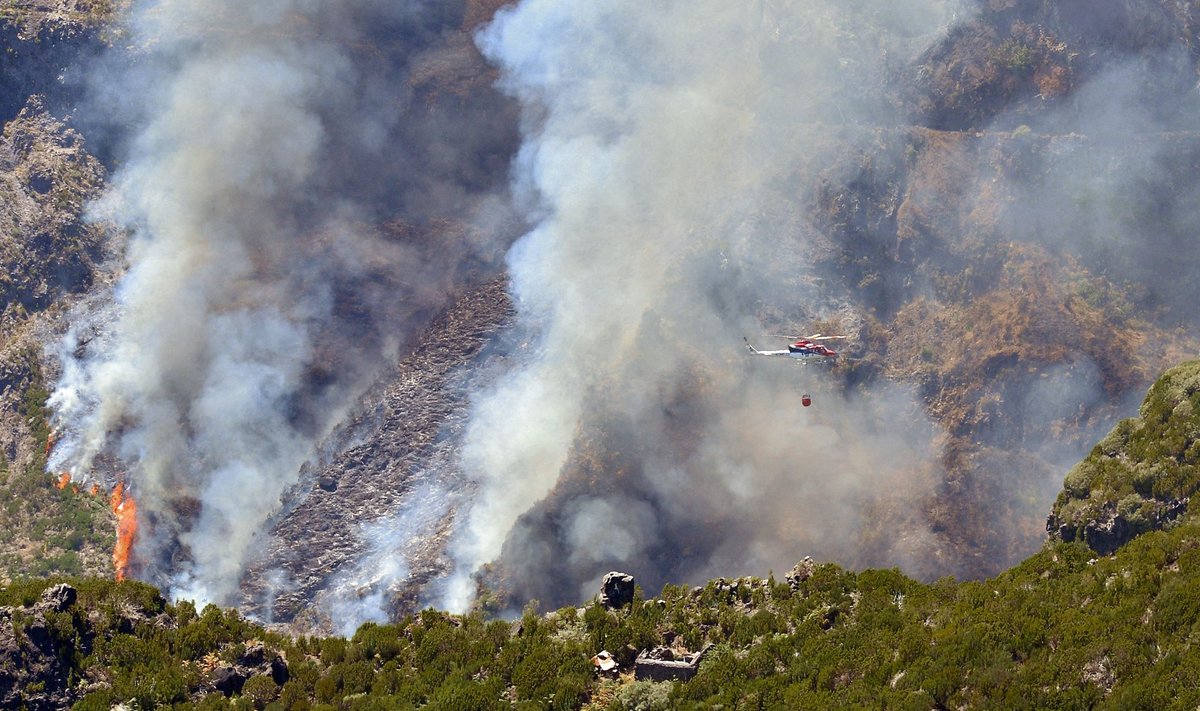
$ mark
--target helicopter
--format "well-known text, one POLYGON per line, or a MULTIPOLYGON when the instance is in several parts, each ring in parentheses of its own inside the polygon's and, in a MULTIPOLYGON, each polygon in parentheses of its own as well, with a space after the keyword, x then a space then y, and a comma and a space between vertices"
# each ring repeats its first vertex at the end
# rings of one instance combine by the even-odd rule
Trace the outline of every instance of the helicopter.
POLYGON ((831 336, 818 333, 804 337, 776 336, 771 337, 786 338, 792 341, 786 349, 774 350, 757 350, 744 336, 744 341, 747 348, 753 354, 763 356, 784 356, 806 362, 812 358, 823 358, 836 359, 838 355, 836 351, 818 342, 819 341, 848 338, 843 335, 831 336))
MULTIPOLYGON (((742 338, 747 348, 752 354, 762 356, 780 356, 792 358, 806 364, 811 359, 815 358, 820 362, 836 362, 838 355, 836 351, 819 342, 825 340, 846 339, 845 335, 825 335, 818 333, 804 337, 781 336, 775 335, 770 337, 785 338, 790 341, 786 349, 772 350, 760 350, 751 345, 747 337, 742 338)), ((802 407, 807 407, 811 406, 811 398, 809 394, 803 393, 801 400, 802 407)))

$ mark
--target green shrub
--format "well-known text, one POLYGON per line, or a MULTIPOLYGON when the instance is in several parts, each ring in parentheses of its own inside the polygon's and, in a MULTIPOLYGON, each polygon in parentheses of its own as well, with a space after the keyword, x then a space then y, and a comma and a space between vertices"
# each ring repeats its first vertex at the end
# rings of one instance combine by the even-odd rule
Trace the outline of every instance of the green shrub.
POLYGON ((280 689, 269 676, 260 674, 252 677, 246 681, 241 692, 242 696, 252 701, 256 709, 262 709, 279 695, 280 689))
POLYGON ((637 681, 620 688, 608 707, 609 711, 665 711, 670 708, 670 696, 673 684, 667 683, 644 681, 637 681))

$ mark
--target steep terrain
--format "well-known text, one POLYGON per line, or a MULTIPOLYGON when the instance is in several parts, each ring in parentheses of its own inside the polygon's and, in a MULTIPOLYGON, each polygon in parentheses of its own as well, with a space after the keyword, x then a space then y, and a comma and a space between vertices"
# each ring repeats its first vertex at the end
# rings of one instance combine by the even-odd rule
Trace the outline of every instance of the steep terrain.
MULTIPOLYGON (((1028 497, 1048 501, 1057 490, 1061 472, 1128 406, 1126 397, 1145 385, 1151 375, 1196 351, 1197 341, 1189 331, 1169 327, 1180 311, 1157 323, 1151 314, 1150 282, 1117 281, 1093 254, 1076 255, 1014 226, 1030 203, 1005 176, 1038 172, 1046 154, 1102 149, 1101 143, 1084 137, 917 131, 881 133, 877 151, 851 158, 855 179, 820 196, 821 215, 837 246, 825 261, 847 281, 859 284, 860 308, 873 315, 864 323, 860 361, 849 363, 845 378, 852 386, 881 377, 916 385, 931 416, 946 429, 941 456, 947 475, 935 501, 928 502, 930 519, 958 551, 952 573, 968 576, 993 574, 1031 549, 1043 535, 1041 513, 1028 497)), ((1200 136, 1181 137, 1180 152, 1200 149, 1200 136)))
POLYGON ((1069 471, 1046 525, 1052 539, 1084 542, 1099 554, 1109 554, 1140 533, 1171 526, 1187 511, 1189 502, 1200 483, 1200 430, 1195 419, 1200 402, 1200 365, 1192 361, 1169 370, 1152 388, 1136 417, 1122 420, 1115 429, 1095 446, 1089 456, 1069 471))
MULTIPOLYGON (((262 617, 286 623, 309 609, 336 611, 363 598, 374 598, 379 616, 389 618, 397 605, 411 610, 421 587, 441 572, 440 556, 457 501, 470 496, 469 484, 454 476, 456 455, 452 447, 465 421, 468 369, 512 317, 503 279, 491 283, 465 293, 453 307, 435 320, 411 353, 397 364, 385 390, 368 393, 358 411, 330 439, 331 460, 308 471, 272 527, 272 544, 266 556, 251 569, 248 592, 258 604, 269 600, 270 608, 257 610, 262 617), (429 508, 419 528, 389 528, 387 513, 402 508, 429 508), (385 561, 396 547, 404 551, 409 564, 403 570, 390 570, 385 561), (373 553, 363 557, 364 545, 373 553), (286 583, 277 582, 281 570, 286 583)), ((337 620, 317 621, 317 627, 326 627, 337 620)))
MULTIPOLYGON (((1103 558, 1080 542, 1051 541, 1038 553, 997 577, 981 581, 920 583, 893 569, 854 572, 804 559, 781 578, 713 579, 701 587, 665 586, 660 596, 644 598, 639 587, 630 601, 602 596, 540 616, 531 607, 513 622, 427 610, 386 625, 366 624, 348 638, 282 637, 211 605, 199 613, 189 601, 168 606, 155 590, 138 582, 32 582, 0 590, 0 703, 31 708, 108 708, 117 703, 186 708, 225 708, 231 699, 248 708, 377 708, 484 709, 536 707, 602 709, 711 708, 716 705, 773 708, 1188 708, 1200 702, 1193 634, 1198 621, 1200 521, 1183 510, 1133 531, 1143 533, 1103 558), (706 649, 695 677, 683 682, 635 680, 635 657, 652 649, 654 659, 679 659, 706 649), (607 649, 617 668, 602 675, 589 659, 607 649)), ((1200 434, 1200 412, 1196 411, 1198 360, 1166 372, 1146 396, 1140 416, 1123 422, 1074 470, 1059 505, 1083 494, 1086 479, 1093 500, 1110 499, 1130 488, 1130 472, 1174 474, 1162 493, 1188 498, 1200 483, 1178 454, 1192 450, 1200 434)))
MULTIPOLYGON (((1200 138, 1190 121, 1199 43, 1194 5, 1143 0, 1109 3, 988 0, 908 65, 879 68, 892 111, 885 125, 815 125, 814 162, 779 178, 777 210, 790 215, 772 247, 781 258, 766 264, 724 264, 724 255, 671 255, 682 266, 721 264, 715 301, 738 303, 763 334, 847 330, 847 357, 828 377, 806 379, 820 410, 771 413, 836 426, 829 418, 929 418, 931 459, 896 465, 930 487, 918 497, 892 496, 885 481, 858 498, 852 514, 867 521, 853 538, 789 529, 796 552, 820 552, 851 568, 904 563, 904 572, 922 579, 992 577, 1039 549, 1063 473, 1124 414, 1156 374, 1200 349, 1192 192, 1200 163, 1200 138), (742 285, 761 279, 791 285, 767 300, 746 298, 742 285), (921 412, 888 411, 891 387, 912 389, 921 412), (830 410, 833 395, 867 402, 861 409, 830 410), (929 531, 929 540, 906 540, 911 530, 929 531)), ((486 63, 471 39, 504 2, 434 3, 436 19, 406 45, 382 34, 340 49, 381 76, 404 76, 404 104, 387 107, 388 136, 404 157, 373 171, 350 159, 327 166, 330 187, 373 205, 361 226, 381 248, 331 278, 332 320, 315 334, 318 345, 291 414, 301 427, 325 412, 317 403, 333 382, 356 380, 359 350, 382 353, 387 360, 319 445, 256 538, 239 593, 244 609, 267 620, 332 631, 345 619, 392 619, 438 597, 458 505, 474 493, 458 450, 475 394, 522 356, 502 254, 525 226, 505 208, 480 221, 464 207, 473 195, 504 191, 523 118, 517 102, 492 88, 498 71, 486 63), (420 268, 410 275, 394 267, 415 254, 420 268)), ((120 2, 14 2, 0 3, 7 53, 0 79, 4 132, 0 152, 0 289, 3 293, 0 434, 7 463, 0 555, 9 581, 24 573, 108 573, 114 523, 105 498, 53 488, 57 474, 42 472, 48 441, 43 401, 64 364, 89 353, 90 329, 62 352, 61 333, 106 303, 126 264, 122 236, 82 217, 106 178, 79 126, 93 126, 111 154, 122 131, 87 113, 82 67, 120 38, 120 2)), ((648 590, 720 574, 704 566, 727 541, 752 538, 757 512, 718 507, 668 518, 672 496, 651 487, 650 446, 613 392, 617 377, 598 384, 558 483, 514 528, 501 559, 478 584, 495 587, 488 603, 519 610, 531 597, 550 607, 576 602, 604 564, 633 566, 648 590), (572 557, 574 515, 599 499, 619 501, 668 521, 639 558, 572 557)), ((1051 514, 1051 534, 1109 553, 1135 533, 1181 518, 1183 472, 1157 463, 1112 479, 1081 463, 1051 514)), ((689 370, 653 396, 667 414, 668 462, 703 461, 703 430, 727 405, 712 364, 689 370)), ((721 350, 724 373, 748 370, 737 343, 700 342, 694 333, 655 331, 649 314, 645 342, 688 355, 721 350)), ((151 578, 188 557, 167 533, 143 546, 142 572, 151 578)), ((1108 473, 1147 447, 1130 428, 1109 437, 1108 473)), ((327 253, 337 237, 313 229, 302 234, 311 258, 327 253)), ((196 497, 182 495, 164 510, 186 522, 200 515, 196 497)), ((297 16, 284 23, 293 36, 336 43, 297 16)), ((215 20, 196 32, 224 36, 233 30, 215 20)), ((586 533, 625 540, 626 532, 601 526, 586 533)), ((1189 466, 1187 448, 1173 451, 1181 467, 1189 466)))
POLYGON ((90 290, 102 293, 107 277, 98 266, 114 250, 112 237, 103 226, 86 222, 82 216, 85 203, 99 194, 106 171, 87 151, 82 135, 48 113, 42 97, 34 96, 6 123, 0 141, 0 289, 4 306, 0 319, 0 452, 3 458, 0 518, 0 579, 52 573, 104 575, 110 573, 114 535, 106 492, 79 491, 78 487, 54 487, 55 479, 45 469, 52 439, 45 404, 56 363, 44 363, 44 348, 58 337, 66 304, 90 290))
MULTIPOLYGON (((275 39, 321 46, 370 77, 404 78, 396 95, 362 84, 384 159, 356 143, 362 117, 325 105, 335 156, 313 185, 370 207, 352 221, 363 242, 327 278, 330 317, 311 332, 316 346, 286 413, 299 432, 333 421, 254 537, 232 611, 197 607, 142 583, 76 578, 59 587, 44 576, 111 576, 116 525, 106 490, 62 481, 45 467, 54 445, 45 399, 63 371, 98 348, 128 255, 122 232, 84 216, 129 136, 120 116, 99 117, 82 75, 97 55, 137 65, 146 48, 121 48, 123 2, 0 1, 6 53, 0 76, 0 450, 0 706, 105 708, 115 705, 268 708, 613 708, 1158 708, 1195 706, 1196 551, 1200 525, 1188 511, 1200 464, 1200 364, 1171 368, 1136 405, 1156 374, 1200 351, 1194 186, 1200 167, 1194 84, 1200 62, 1196 4, 1143 0, 1111 2, 980 1, 910 64, 887 60, 867 73, 889 101, 886 119, 795 126, 813 156, 771 178, 772 243, 756 263, 730 263, 726 245, 667 255, 673 278, 699 277, 714 288, 700 297, 741 312, 762 333, 847 332, 843 362, 827 373, 754 380, 775 363, 749 363, 740 343, 673 329, 663 314, 640 314, 639 350, 688 364, 630 398, 622 366, 596 376, 559 479, 508 531, 499 559, 468 581, 480 596, 467 616, 417 609, 443 597, 464 509, 482 480, 461 447, 480 395, 537 353, 503 255, 524 228, 504 189, 522 130, 534 135, 546 115, 499 93, 472 36, 505 2, 423 3, 430 14, 399 40, 382 25, 357 35, 327 16, 287 15, 275 39), (738 476, 781 484, 746 505, 711 489, 713 423, 780 457, 738 476), (639 651, 678 659, 712 645, 689 683, 636 682, 630 668, 639 651), (610 567, 632 571, 647 593, 613 610, 586 600, 610 567), (815 554, 778 579, 750 560, 758 540, 788 543, 776 575, 806 552, 815 554), (841 465, 878 449, 872 478, 848 485, 841 465), (766 384, 770 409, 732 410, 736 394, 766 384), (794 450, 791 431, 825 433, 830 451, 794 450), (322 395, 351 380, 360 391, 332 415, 322 395), (615 677, 595 676, 589 658, 607 648, 620 667, 615 677), (754 423, 785 423, 760 440, 754 423), (765 295, 748 286, 759 281, 784 286, 765 295), (801 388, 815 395, 812 409, 797 406, 801 388), (526 609, 515 623, 488 615, 526 609)), ((300 196, 299 264, 323 264, 343 233, 318 223, 322 195, 300 196)), ((178 535, 145 535, 132 572, 163 582, 192 555, 178 535)), ((191 525, 205 504, 181 491, 166 507, 141 514, 147 528, 191 525)), ((270 282, 296 266, 259 244, 250 281, 270 282)), ((198 40, 237 37, 241 29, 216 16, 184 28, 198 40)), ((795 29, 780 21, 757 51, 785 51, 795 29)), ((113 451, 92 475, 105 484, 125 470, 113 451)), ((601 353, 570 352, 585 367, 601 353)))

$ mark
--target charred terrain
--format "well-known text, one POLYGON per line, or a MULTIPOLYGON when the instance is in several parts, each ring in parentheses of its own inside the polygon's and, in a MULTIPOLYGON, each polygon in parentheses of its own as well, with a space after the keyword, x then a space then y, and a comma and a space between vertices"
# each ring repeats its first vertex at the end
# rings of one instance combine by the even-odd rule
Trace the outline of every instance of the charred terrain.
POLYGON ((1200 171, 1200 12, 1191 4, 1146 0, 1103 3, 1000 0, 955 5, 927 28, 878 10, 763 2, 723 62, 704 60, 687 40, 675 56, 668 14, 618 52, 603 42, 613 17, 565 10, 536 25, 543 4, 488 2, 274 4, 260 15, 213 0, 197 15, 169 2, 149 13, 136 2, 0 1, 6 51, 0 75, 0 294, 0 444, 3 454, 0 571, 9 584, 5 663, 37 658, 34 676, 5 676, 2 700, 49 708, 88 697, 100 705, 127 699, 120 646, 200 634, 170 647, 171 692, 142 704, 235 695, 259 705, 301 697, 334 704, 373 688, 351 680, 350 666, 399 664, 408 705, 437 704, 436 649, 485 638, 506 661, 459 680, 484 698, 627 705, 654 689, 591 679, 584 651, 719 644, 695 682, 670 692, 673 704, 729 702, 722 679, 749 679, 745 698, 864 703, 869 689, 891 688, 898 706, 973 705, 1028 682, 1092 706, 1136 697, 1146 660, 1152 641, 1186 673, 1194 445, 1192 371, 1159 381, 1131 420, 1152 381, 1200 349, 1197 182, 1200 171), (1069 628, 1128 611, 1109 606, 1085 623, 1049 608, 1065 600, 1083 616, 1123 585, 1138 595, 1154 633, 1128 649, 1086 644, 1065 627, 975 639, 978 628, 1029 604, 1069 628), (117 573, 298 631, 351 634, 361 622, 383 623, 348 641, 277 638, 231 614, 167 604, 141 585, 80 584, 80 604, 40 598, 43 576, 117 573), (826 370, 748 357, 740 339, 820 332, 848 335, 839 363, 826 370), (663 601, 612 613, 595 605, 539 619, 530 600, 548 610, 585 601, 609 569, 629 570, 663 601), (562 71, 540 71, 519 43, 550 25, 562 29, 562 71), (828 656, 887 627, 902 658, 881 664, 828 656), (979 646, 997 650, 988 677, 949 678, 979 646), (790 584, 761 579, 808 554, 821 561, 790 584), (804 692, 769 680, 801 649, 816 663, 791 673, 804 692), (521 635, 480 616, 526 609, 521 635), (691 107, 657 123, 660 94, 691 107), (430 605, 475 611, 466 618, 413 612, 430 605), (629 59, 628 76, 610 77, 607 52, 629 59), (243 675, 235 690, 214 682, 219 667, 243 675), (742 62, 756 71, 744 82, 722 83, 742 62))

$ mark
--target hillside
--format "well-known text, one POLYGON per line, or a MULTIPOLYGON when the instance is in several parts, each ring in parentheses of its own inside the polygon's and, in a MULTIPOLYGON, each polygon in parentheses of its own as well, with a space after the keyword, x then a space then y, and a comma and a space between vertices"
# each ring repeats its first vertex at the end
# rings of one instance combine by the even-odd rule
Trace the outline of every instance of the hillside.
MULTIPOLYGON (((47 400, 60 364, 47 356, 46 347, 60 337, 70 305, 88 294, 106 294, 112 274, 99 266, 111 258, 120 243, 107 227, 84 218, 85 206, 100 194, 107 172, 78 130, 51 112, 46 94, 22 95, 5 118, 0 143, 0 363, 0 496, 4 502, 0 510, 0 581, 54 574, 111 575, 114 526, 107 490, 92 492, 89 487, 65 487, 45 470, 52 445, 47 400)), ((83 21, 73 15, 46 16, 3 13, 10 51, 3 75, 5 102, 15 97, 9 82, 20 83, 27 90, 47 85, 37 73, 56 70, 41 63, 66 48, 91 41, 86 34, 95 17, 83 21)))
MULTIPOLYGON (((386 625, 366 624, 348 638, 289 637, 212 606, 199 611, 189 602, 169 604, 148 585, 85 580, 29 582, 0 592, 0 704, 30 708, 107 709, 118 703, 186 708, 237 708, 618 709, 712 708, 716 705, 774 708, 1189 708, 1200 702, 1193 635, 1200 610, 1200 520, 1184 512, 1160 530, 1142 533, 1111 555, 1097 556, 1081 542, 1049 541, 1042 551, 996 577, 982 581, 920 583, 893 569, 853 571, 806 559, 781 577, 717 579, 701 587, 666 585, 659 596, 644 597, 639 587, 631 602, 595 600, 539 616, 532 605, 511 623, 477 612, 460 617, 428 609, 386 625), (674 683, 633 679, 633 658, 654 647, 659 658, 678 658, 708 648, 693 679, 674 683), (614 674, 594 674, 590 658, 602 649, 611 651, 620 668, 614 674)), ((1200 360, 1170 370, 1150 390, 1139 418, 1123 421, 1074 472, 1088 471, 1093 499, 1118 497, 1132 484, 1124 471, 1164 471, 1180 465, 1176 453, 1195 448, 1200 414, 1191 407, 1200 360), (1127 469, 1096 469, 1117 456, 1127 469)), ((1176 476, 1168 494, 1185 498, 1195 492, 1197 481, 1176 476)), ((1073 472, 1059 504, 1079 496, 1081 475, 1073 472)))
MULTIPOLYGON (((1186 385, 1156 386, 1137 419, 1127 419, 1156 374, 1200 351, 1197 209, 1200 11, 1175 1, 1002 0, 913 3, 908 12, 857 12, 855 4, 764 2, 749 14, 717 2, 630 5, 628 13, 497 0, 315 3, 131 3, 126 0, 0 0, 5 53, 0 80, 0 582, 36 586, 29 578, 114 575, 114 487, 136 496, 138 532, 128 572, 172 599, 193 594, 262 620, 326 634, 369 621, 438 626, 426 605, 513 611, 577 604, 606 569, 632 570, 647 591, 664 589, 669 616, 654 617, 654 636, 684 630, 709 608, 730 616, 712 638, 722 665, 766 664, 731 615, 745 612, 767 627, 826 606, 844 618, 889 585, 941 615, 966 614, 981 587, 934 582, 950 576, 996 586, 1008 600, 1045 571, 1091 589, 1094 571, 1120 569, 1103 557, 1141 533, 1180 549, 1197 454, 1189 424, 1173 417, 1199 405, 1186 385), (787 568, 804 555, 828 562, 808 595, 767 586, 754 608, 695 606, 678 586, 787 568), (829 369, 749 357, 742 346, 817 332, 847 336, 829 369)), ((914 650, 903 664, 861 654, 915 703, 970 704, 985 685, 1034 673, 1021 659, 951 690, 916 661, 940 656, 944 643, 897 606, 894 624, 914 650)), ((582 623, 544 622, 569 671, 609 622, 593 614, 582 623)), ((844 702, 881 679, 863 663, 797 675, 844 702)), ((1078 688, 1111 699, 1142 670, 1129 651, 1084 660, 1116 681, 1078 688)), ((549 693, 521 675, 511 665, 479 668, 491 698, 549 693)), ((772 663, 789 670, 785 646, 829 639, 788 622, 772 663)), ((1065 690, 1075 662, 1036 656, 1065 690)), ((295 695, 311 696, 333 657, 314 663, 295 695)), ((496 624, 473 618, 454 630, 488 631, 504 647, 496 624)), ((94 584, 81 606, 127 589, 94 584)), ((208 689, 190 666, 183 696, 208 689)), ((582 681, 598 699, 617 689, 582 681)))

